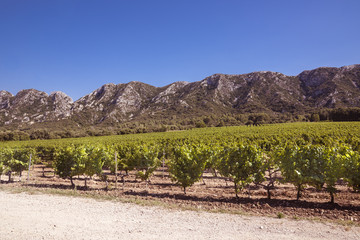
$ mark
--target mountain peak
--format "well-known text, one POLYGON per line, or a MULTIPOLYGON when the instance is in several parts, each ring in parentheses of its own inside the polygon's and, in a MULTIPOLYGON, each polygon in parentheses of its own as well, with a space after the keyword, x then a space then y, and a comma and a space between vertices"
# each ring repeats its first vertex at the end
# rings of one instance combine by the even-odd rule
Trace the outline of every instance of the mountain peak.
POLYGON ((219 83, 222 80, 220 79, 224 79, 225 75, 223 74, 218 73, 214 74, 204 79, 205 80, 207 85, 213 88, 214 88, 218 87, 219 83))
POLYGON ((70 103, 74 103, 73 102, 72 98, 63 92, 59 91, 55 91, 53 92, 48 96, 54 101, 59 101, 64 100, 70 103))
POLYGON ((45 92, 41 91, 31 88, 32 89, 24 89, 19 91, 16 95, 16 96, 20 96, 35 95, 42 95, 47 96, 49 95, 45 92))
POLYGON ((47 93, 34 89, 26 89, 20 91, 15 95, 14 104, 25 105, 31 105, 38 101, 39 101, 42 103, 44 103, 48 97, 49 96, 47 93))
POLYGON ((315 87, 320 85, 324 83, 324 82, 333 78, 339 70, 339 68, 327 67, 322 67, 312 70, 308 70, 304 71, 298 75, 299 78, 306 87, 315 87))
POLYGON ((137 81, 131 81, 127 83, 129 85, 142 84, 144 83, 137 81))
POLYGON ((1 90, 0 93, 0 99, 6 97, 6 98, 13 97, 13 94, 7 91, 3 90, 1 90))
POLYGON ((349 65, 341 67, 342 70, 347 70, 348 71, 352 70, 356 68, 360 68, 360 64, 352 64, 354 65, 349 65))
POLYGON ((10 105, 10 99, 14 96, 11 93, 4 90, 1 90, 0 93, 0 110, 3 109, 8 108, 10 105))

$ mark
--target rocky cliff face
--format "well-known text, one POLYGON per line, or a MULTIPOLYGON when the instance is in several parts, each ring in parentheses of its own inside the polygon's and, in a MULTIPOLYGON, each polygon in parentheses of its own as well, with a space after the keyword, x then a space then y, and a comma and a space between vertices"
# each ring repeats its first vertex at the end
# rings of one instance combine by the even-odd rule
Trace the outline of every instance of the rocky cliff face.
POLYGON ((135 115, 140 113, 142 109, 146 108, 146 104, 152 97, 157 88, 140 82, 132 82, 125 84, 107 84, 96 90, 90 94, 81 98, 73 104, 72 114, 79 118, 86 118, 89 123, 93 124, 99 123, 105 120, 112 120, 117 122, 130 119, 135 115))
POLYGON ((360 107, 360 65, 352 65, 339 68, 319 68, 303 72, 297 76, 288 76, 275 72, 259 72, 237 75, 215 74, 197 82, 176 82, 164 87, 159 88, 140 82, 132 82, 125 84, 107 84, 74 102, 70 97, 61 92, 54 92, 49 95, 44 92, 32 89, 22 90, 14 96, 6 91, 0 91, 0 125, 21 124, 31 124, 37 122, 48 122, 66 119, 72 119, 85 124, 98 124, 106 121, 119 122, 155 116, 174 115, 183 115, 188 113, 203 114, 220 114, 228 112, 279 112, 302 113, 315 108, 326 107, 330 108, 339 107, 360 107))
POLYGON ((2 90, 1 92, 0 90, 0 110, 7 109, 10 107, 10 100, 13 96, 12 94, 6 91, 2 90))
POLYGON ((302 93, 299 80, 295 77, 291 77, 275 72, 256 72, 252 73, 239 75, 223 75, 216 74, 206 79, 208 87, 214 91, 214 98, 220 103, 228 107, 231 107, 240 110, 249 110, 254 109, 276 111, 276 112, 293 111, 304 107, 302 100, 302 93))
POLYGON ((53 92, 50 96, 46 93, 33 89, 19 91, 15 96, 5 91, 1 91, 0 98, 0 108, 1 124, 9 125, 10 124, 32 124, 36 122, 55 121, 70 117, 71 114, 72 100, 69 96, 61 92, 53 92))
POLYGON ((353 65, 340 68, 324 68, 324 67, 309 71, 305 71, 298 75, 301 82, 301 85, 304 90, 306 98, 306 102, 312 107, 352 107, 359 106, 360 100, 359 89, 360 91, 360 65, 353 65))
POLYGON ((52 109, 52 114, 59 120, 65 118, 67 118, 71 116, 71 111, 73 102, 72 98, 68 96, 65 93, 58 91, 51 93, 49 97, 50 99, 49 103, 50 102, 53 108, 52 109))

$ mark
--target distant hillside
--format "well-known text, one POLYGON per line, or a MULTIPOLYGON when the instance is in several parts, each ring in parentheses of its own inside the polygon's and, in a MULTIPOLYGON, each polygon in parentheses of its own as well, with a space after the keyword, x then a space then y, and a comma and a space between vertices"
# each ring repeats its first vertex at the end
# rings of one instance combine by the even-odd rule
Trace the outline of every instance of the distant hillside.
POLYGON ((74 102, 70 97, 61 92, 55 92, 49 95, 43 92, 33 89, 22 90, 14 96, 6 91, 0 91, 0 126, 4 131, 9 129, 14 130, 28 131, 36 129, 47 129, 61 131, 67 131, 81 129, 95 133, 105 129, 128 129, 141 128, 146 131, 147 126, 181 129, 181 126, 201 124, 197 127, 208 125, 215 126, 219 124, 231 125, 253 121, 254 114, 265 114, 265 121, 279 120, 291 116, 295 120, 323 109, 328 109, 360 107, 360 64, 337 68, 323 67, 303 72, 296 76, 287 76, 280 73, 268 71, 237 75, 215 74, 197 82, 176 82, 164 87, 156 87, 140 82, 132 82, 125 84, 107 84, 74 102))

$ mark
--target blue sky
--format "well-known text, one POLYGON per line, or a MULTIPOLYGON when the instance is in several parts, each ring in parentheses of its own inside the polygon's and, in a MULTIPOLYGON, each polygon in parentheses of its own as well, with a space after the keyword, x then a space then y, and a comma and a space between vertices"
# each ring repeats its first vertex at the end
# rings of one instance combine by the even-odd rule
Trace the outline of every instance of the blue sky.
POLYGON ((140 81, 156 86, 164 86, 176 81, 198 81, 215 73, 240 74, 256 71, 267 70, 281 72, 288 75, 298 75, 301 71, 324 66, 341 66, 360 63, 360 0, 246 0, 177 0, 50 0, 0 0, 0 88, 15 94, 22 89, 33 88, 50 93, 57 90, 63 91, 75 100, 107 83, 125 83, 131 81, 140 81))

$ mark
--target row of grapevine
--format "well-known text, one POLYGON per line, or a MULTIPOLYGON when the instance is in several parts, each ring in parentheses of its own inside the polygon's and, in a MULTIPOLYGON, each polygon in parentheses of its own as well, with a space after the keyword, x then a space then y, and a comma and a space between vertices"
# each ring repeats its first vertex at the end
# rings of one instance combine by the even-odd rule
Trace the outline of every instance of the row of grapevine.
POLYGON ((34 148, 50 148, 55 146, 60 147, 64 147, 73 144, 95 145, 99 143, 107 145, 119 145, 142 142, 151 143, 158 145, 159 142, 188 142, 193 143, 202 142, 206 144, 219 142, 224 143, 255 141, 268 141, 273 145, 282 144, 288 140, 299 143, 304 142, 311 144, 319 144, 323 145, 336 141, 340 141, 357 147, 358 152, 360 149, 360 122, 345 122, 339 123, 325 122, 319 123, 299 123, 275 124, 253 127, 240 126, 196 129, 185 131, 139 134, 120 135, 116 136, 93 137, 66 139, 40 140, 24 141, 16 141, 0 142, 0 148, 6 147, 15 148, 29 147, 34 148))
POLYGON ((296 144, 272 145, 264 142, 252 143, 240 143, 210 144, 183 142, 164 142, 157 145, 141 143, 113 146, 70 145, 62 148, 56 149, 54 155, 55 160, 53 164, 56 174, 63 178, 69 178, 73 184, 72 177, 78 175, 85 175, 85 187, 87 178, 96 175, 102 179, 107 180, 102 170, 109 169, 113 173, 120 171, 123 178, 130 171, 136 170, 136 176, 147 182, 155 170, 165 162, 172 180, 182 187, 186 194, 186 189, 201 179, 205 170, 210 169, 214 172, 233 181, 236 196, 238 197, 238 191, 253 183, 263 185, 268 193, 268 198, 272 197, 271 192, 276 181, 293 184, 297 190, 297 199, 301 198, 301 192, 307 185, 326 190, 329 194, 333 203, 336 190, 336 183, 341 179, 345 180, 354 190, 360 190, 360 153, 347 144, 339 143, 332 146, 309 144, 296 144), (115 152, 117 157, 115 162, 115 152))
POLYGON ((107 180, 105 175, 103 175, 103 169, 109 169, 113 173, 118 170, 126 172, 123 174, 125 175, 132 170, 137 170, 137 177, 143 180, 148 180, 151 175, 157 168, 160 164, 158 147, 151 145, 124 145, 115 147, 103 146, 70 145, 56 150, 54 156, 55 160, 53 164, 56 174, 63 178, 69 178, 74 187, 73 177, 79 175, 85 175, 85 188, 86 186, 86 180, 91 176, 96 175, 105 180, 107 180), (115 154, 116 152, 117 160, 115 164, 115 154), (115 170, 115 165, 118 168, 115 170))
MULTIPOLYGON (((352 135, 349 127, 348 134, 340 137, 327 133, 323 135, 319 132, 315 134, 304 133, 295 137, 293 133, 284 132, 263 136, 259 133, 252 136, 247 136, 245 140, 237 135, 232 136, 228 131, 226 137, 222 134, 201 138, 183 134, 180 138, 137 139, 126 142, 96 144, 88 142, 81 144, 66 144, 55 147, 57 144, 41 145, 37 147, 37 154, 44 160, 47 155, 47 164, 52 166, 58 176, 69 179, 74 186, 73 177, 79 175, 85 176, 85 187, 89 178, 96 175, 107 182, 107 175, 102 171, 109 170, 124 179, 129 171, 136 171, 136 176, 144 181, 148 181, 155 170, 162 164, 167 167, 172 180, 182 187, 186 194, 186 189, 201 179, 203 174, 206 169, 233 181, 236 197, 239 191, 250 184, 262 184, 267 191, 269 199, 275 182, 280 181, 293 184, 297 190, 297 199, 300 198, 302 190, 308 185, 328 191, 333 203, 336 190, 336 184, 339 179, 345 180, 354 190, 360 190, 360 141, 356 134, 352 135)), ((35 157, 34 150, 25 147, 13 149, 6 147, 0 150, 0 174, 15 172, 20 174, 27 166, 31 152, 35 157)))
POLYGON ((19 176, 21 182, 22 172, 25 170, 29 167, 29 161, 31 156, 33 156, 33 160, 37 159, 36 158, 36 153, 34 149, 15 149, 5 148, 0 150, 0 177, 3 173, 4 174, 8 175, 8 181, 10 182, 13 173, 17 173, 19 176))
POLYGON ((335 184, 341 179, 345 179, 355 190, 359 190, 358 185, 360 182, 356 178, 360 172, 360 156, 359 152, 351 150, 348 146, 342 145, 334 147, 319 146, 313 145, 307 145, 303 146, 287 146, 278 150, 276 153, 280 169, 285 181, 294 184, 297 190, 297 198, 298 200, 305 185, 310 185, 320 189, 325 186, 325 190, 331 195, 331 202, 334 202, 334 195, 336 192, 335 184))
POLYGON ((280 181, 293 184, 298 191, 297 198, 298 200, 305 185, 310 185, 320 189, 325 188, 329 193, 331 197, 331 202, 334 202, 334 195, 336 192, 335 184, 341 179, 345 179, 354 190, 360 190, 360 153, 351 149, 347 145, 342 145, 335 147, 330 147, 315 145, 295 145, 276 148, 270 152, 265 151, 255 145, 234 144, 221 147, 220 148, 212 147, 201 152, 197 146, 192 147, 184 146, 175 151, 174 161, 169 161, 170 171, 175 178, 184 188, 189 186, 200 179, 202 173, 205 169, 205 166, 215 166, 215 168, 221 175, 230 179, 234 182, 235 192, 237 197, 238 190, 243 188, 252 183, 263 184, 266 176, 268 181, 265 187, 268 191, 268 198, 272 197, 270 191, 275 181, 280 181), (281 177, 273 178, 273 172, 279 172, 281 177), (204 160, 203 156, 208 156, 204 160), (206 159, 211 162, 206 163, 206 159))

